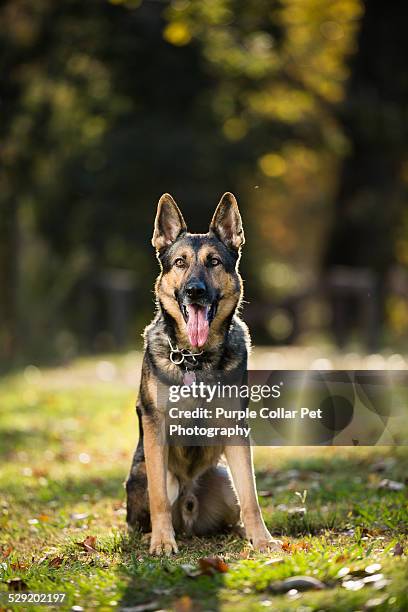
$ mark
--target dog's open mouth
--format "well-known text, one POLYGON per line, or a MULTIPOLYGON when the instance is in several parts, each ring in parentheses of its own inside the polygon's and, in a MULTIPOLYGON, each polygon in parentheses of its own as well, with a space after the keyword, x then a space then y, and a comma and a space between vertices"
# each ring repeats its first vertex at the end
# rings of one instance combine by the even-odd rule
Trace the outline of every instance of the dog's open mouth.
POLYGON ((182 313, 187 327, 187 331, 190 343, 194 347, 201 347, 206 343, 209 333, 210 325, 215 316, 217 308, 216 302, 209 305, 189 304, 182 304, 181 307, 182 313))

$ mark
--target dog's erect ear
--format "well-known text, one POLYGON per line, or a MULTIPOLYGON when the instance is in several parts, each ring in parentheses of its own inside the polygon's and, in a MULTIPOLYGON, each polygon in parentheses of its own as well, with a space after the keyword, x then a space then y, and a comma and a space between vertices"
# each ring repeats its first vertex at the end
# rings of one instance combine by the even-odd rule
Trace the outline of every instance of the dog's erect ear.
POLYGON ((180 234, 186 231, 187 229, 183 216, 174 200, 170 194, 166 193, 161 196, 158 205, 154 227, 154 231, 152 239, 153 246, 159 251, 164 248, 169 246, 176 241, 180 234))
POLYGON ((230 249, 238 250, 245 242, 244 234, 241 217, 235 196, 231 192, 226 192, 222 197, 217 207, 210 225, 210 231, 216 234, 219 239, 230 249))

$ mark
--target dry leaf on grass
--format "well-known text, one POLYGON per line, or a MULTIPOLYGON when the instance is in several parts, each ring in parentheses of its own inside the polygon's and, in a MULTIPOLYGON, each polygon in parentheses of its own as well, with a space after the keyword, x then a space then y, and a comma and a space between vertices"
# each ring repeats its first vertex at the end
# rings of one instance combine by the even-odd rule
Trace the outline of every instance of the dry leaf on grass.
POLYGON ((252 552, 252 550, 248 548, 243 550, 239 553, 239 558, 244 559, 248 559, 250 556, 252 552))
POLYGON ((117 511, 123 508, 123 509, 126 507, 125 502, 121 501, 115 501, 112 505, 114 511, 117 511))
POLYGON ((16 563, 12 563, 11 562, 10 567, 13 571, 23 570, 26 570, 28 567, 28 565, 19 561, 14 562, 16 563))
POLYGON ((43 478, 47 476, 48 476, 49 473, 47 469, 41 468, 33 468, 32 471, 32 475, 38 478, 43 478))
POLYGON ((223 559, 217 556, 215 557, 206 557, 199 559, 199 567, 201 571, 201 574, 208 575, 213 575, 217 573, 224 573, 228 572, 229 568, 223 559))
POLYGON ((298 542, 291 542, 288 540, 284 540, 282 544, 282 549, 284 552, 293 553, 303 551, 309 551, 310 549, 310 543, 304 540, 302 540, 298 542))
POLYGON ((82 548, 85 552, 89 553, 93 553, 97 552, 96 549, 96 536, 88 536, 81 542, 76 542, 76 545, 82 548))
POLYGON ((177 612, 189 612, 194 609, 193 608, 193 601, 190 596, 186 595, 185 595, 177 599, 174 603, 174 610, 177 612))

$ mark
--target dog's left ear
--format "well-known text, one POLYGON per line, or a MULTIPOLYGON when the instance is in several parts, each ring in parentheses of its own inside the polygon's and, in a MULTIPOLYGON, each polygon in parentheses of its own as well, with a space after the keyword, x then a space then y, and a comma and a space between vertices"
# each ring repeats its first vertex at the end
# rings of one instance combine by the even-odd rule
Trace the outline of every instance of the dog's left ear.
POLYGON ((210 232, 212 232, 229 248, 238 251, 245 241, 242 221, 237 202, 235 197, 231 192, 226 192, 222 197, 216 209, 210 225, 210 232))
POLYGON ((152 239, 152 244, 158 251, 169 246, 176 241, 180 234, 186 231, 187 227, 181 212, 176 203, 170 194, 166 193, 161 196, 158 205, 154 227, 154 231, 152 239))

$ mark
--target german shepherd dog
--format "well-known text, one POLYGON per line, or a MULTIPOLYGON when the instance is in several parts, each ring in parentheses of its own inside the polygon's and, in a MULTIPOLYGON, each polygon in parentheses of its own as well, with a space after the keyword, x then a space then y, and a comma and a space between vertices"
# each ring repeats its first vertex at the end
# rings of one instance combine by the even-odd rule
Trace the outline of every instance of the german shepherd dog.
POLYGON ((172 351, 193 355, 196 372, 246 373, 250 338, 247 328, 237 314, 242 298, 243 284, 238 269, 244 235, 241 218, 235 196, 226 192, 217 206, 207 234, 190 234, 176 202, 169 194, 164 194, 159 200, 152 241, 161 268, 155 287, 158 313, 144 332, 145 346, 137 411, 140 435, 127 482, 127 520, 129 527, 151 533, 150 553, 158 555, 178 552, 174 533, 210 535, 244 527, 246 537, 257 550, 264 551, 277 547, 280 542, 273 540, 264 523, 258 504, 250 443, 243 441, 239 446, 169 446, 163 437, 164 407, 158 405, 157 385, 161 381, 172 384, 189 384, 185 364, 177 362, 172 351), (222 462, 223 455, 228 463, 229 471, 222 462))

